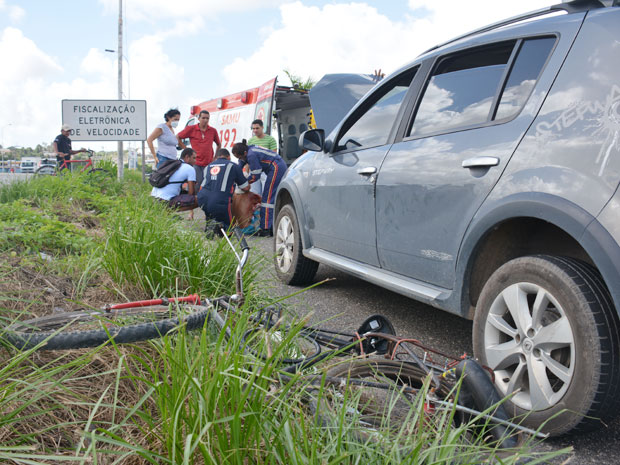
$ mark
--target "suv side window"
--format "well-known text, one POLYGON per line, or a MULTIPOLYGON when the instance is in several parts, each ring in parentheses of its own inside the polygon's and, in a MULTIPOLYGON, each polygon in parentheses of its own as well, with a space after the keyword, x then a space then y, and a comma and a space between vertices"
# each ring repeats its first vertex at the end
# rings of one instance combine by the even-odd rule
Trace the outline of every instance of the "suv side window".
POLYGON ((437 65, 429 81, 419 107, 409 136, 418 136, 447 131, 454 128, 474 125, 487 121, 497 92, 514 47, 515 41, 510 41, 446 58, 437 65))
POLYGON ((527 100, 556 41, 555 36, 525 40, 505 42, 448 57, 439 62, 430 78, 408 136, 421 136, 439 133, 486 123, 493 120, 507 119, 519 112, 527 100), (498 103, 497 95, 501 89, 501 96, 498 103))
POLYGON ((362 113, 357 117, 353 116, 345 125, 341 131, 341 135, 336 142, 336 151, 351 150, 360 147, 370 147, 386 144, 395 119, 417 69, 415 68, 404 73, 392 80, 392 82, 386 85, 358 110, 362 113))
POLYGON ((514 62, 513 68, 506 84, 494 119, 497 120, 511 117, 521 109, 527 100, 556 41, 555 37, 547 37, 534 39, 524 41, 514 62))

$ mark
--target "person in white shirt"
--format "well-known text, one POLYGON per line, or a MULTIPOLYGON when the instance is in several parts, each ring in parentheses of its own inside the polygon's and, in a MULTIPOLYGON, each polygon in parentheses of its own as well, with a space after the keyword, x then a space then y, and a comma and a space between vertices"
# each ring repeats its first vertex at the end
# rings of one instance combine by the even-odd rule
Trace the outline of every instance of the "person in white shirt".
POLYGON ((193 166, 196 160, 196 153, 192 148, 187 148, 182 151, 181 155, 182 165, 170 176, 168 185, 160 188, 154 186, 150 195, 160 200, 167 203, 169 207, 181 211, 192 210, 198 206, 196 198, 196 173, 193 166), (181 193, 181 187, 186 181, 188 185, 188 194, 181 193))

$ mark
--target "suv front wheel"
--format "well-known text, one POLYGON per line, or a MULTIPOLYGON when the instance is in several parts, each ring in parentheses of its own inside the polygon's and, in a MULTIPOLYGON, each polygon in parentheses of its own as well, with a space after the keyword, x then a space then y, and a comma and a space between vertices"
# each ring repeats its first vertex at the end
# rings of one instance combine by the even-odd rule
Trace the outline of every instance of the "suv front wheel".
POLYGON ((276 219, 274 245, 274 262, 276 272, 280 280, 289 285, 301 285, 309 283, 314 277, 318 268, 318 263, 303 256, 302 251, 302 242, 296 213, 292 205, 287 204, 279 211, 276 219))
POLYGON ((481 362, 494 370, 496 387, 503 396, 511 396, 506 405, 523 424, 536 428, 544 423, 543 430, 557 436, 576 428, 581 431, 589 430, 599 422, 614 418, 618 407, 619 360, 618 321, 610 296, 598 272, 585 263, 569 258, 540 255, 523 257, 509 261, 493 273, 485 285, 477 303, 473 334, 474 351, 481 362))

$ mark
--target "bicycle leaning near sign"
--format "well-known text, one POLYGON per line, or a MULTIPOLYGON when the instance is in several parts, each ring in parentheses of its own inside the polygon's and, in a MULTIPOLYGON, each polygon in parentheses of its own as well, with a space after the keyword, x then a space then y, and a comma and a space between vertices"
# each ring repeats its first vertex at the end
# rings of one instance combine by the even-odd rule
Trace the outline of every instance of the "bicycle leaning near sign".
POLYGON ((35 171, 35 175, 54 175, 61 174, 65 168, 72 172, 71 163, 80 163, 85 164, 79 172, 86 172, 90 174, 98 172, 98 173, 109 174, 109 171, 102 168, 95 168, 92 158, 94 151, 90 150, 85 150, 88 154, 87 160, 79 159, 64 159, 58 161, 56 165, 50 164, 46 164, 41 166, 35 171))

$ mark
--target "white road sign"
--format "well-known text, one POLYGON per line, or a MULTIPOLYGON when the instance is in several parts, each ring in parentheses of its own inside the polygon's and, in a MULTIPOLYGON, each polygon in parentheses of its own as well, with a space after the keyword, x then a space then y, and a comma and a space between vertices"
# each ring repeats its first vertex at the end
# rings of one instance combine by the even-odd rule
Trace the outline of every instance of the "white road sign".
POLYGON ((74 141, 142 141, 147 139, 146 126, 146 100, 62 100, 62 124, 67 124, 72 128, 70 138, 74 141))

